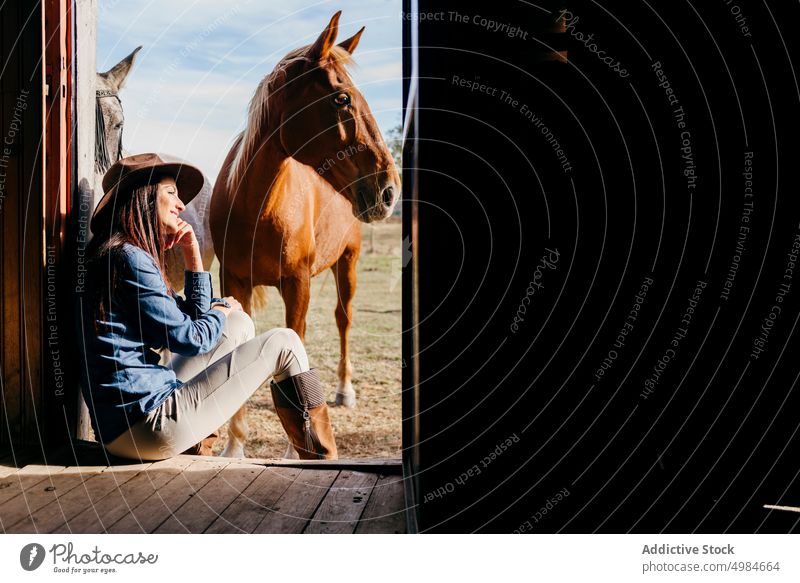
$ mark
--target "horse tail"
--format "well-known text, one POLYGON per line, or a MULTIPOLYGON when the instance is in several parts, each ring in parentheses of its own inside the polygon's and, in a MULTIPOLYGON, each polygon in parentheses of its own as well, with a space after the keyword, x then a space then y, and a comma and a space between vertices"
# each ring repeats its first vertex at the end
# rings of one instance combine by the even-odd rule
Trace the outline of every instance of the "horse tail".
POLYGON ((259 311, 267 306, 267 286, 261 285, 257 285, 252 288, 251 304, 253 313, 259 311))

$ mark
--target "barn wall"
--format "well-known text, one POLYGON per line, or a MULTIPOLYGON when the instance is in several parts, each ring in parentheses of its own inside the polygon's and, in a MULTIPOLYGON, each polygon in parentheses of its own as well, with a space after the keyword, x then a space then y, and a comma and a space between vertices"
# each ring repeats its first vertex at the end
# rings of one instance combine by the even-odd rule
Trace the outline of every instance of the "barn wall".
POLYGON ((2 399, 0 403, 0 415, 3 430, 0 434, 0 443, 36 437, 38 427, 36 413, 41 404, 41 307, 39 295, 42 282, 42 187, 44 163, 39 144, 42 128, 43 109, 41 56, 42 36, 41 8, 19 0, 3 3, 0 13, 0 60, 5 66, 0 81, 2 104, 0 111, 0 209, 0 270, 3 293, 0 302, 0 366, 2 370, 2 399))
POLYGON ((3 293, 0 302, 0 366, 2 385, 0 404, 0 442, 24 445, 62 441, 68 437, 64 407, 70 387, 64 347, 72 342, 73 330, 64 323, 68 300, 63 280, 63 257, 66 215, 69 202, 69 111, 70 91, 69 74, 69 19, 67 0, 47 0, 41 4, 13 0, 3 3, 0 9, 0 60, 5 66, 0 79, 0 141, 0 273, 3 293))

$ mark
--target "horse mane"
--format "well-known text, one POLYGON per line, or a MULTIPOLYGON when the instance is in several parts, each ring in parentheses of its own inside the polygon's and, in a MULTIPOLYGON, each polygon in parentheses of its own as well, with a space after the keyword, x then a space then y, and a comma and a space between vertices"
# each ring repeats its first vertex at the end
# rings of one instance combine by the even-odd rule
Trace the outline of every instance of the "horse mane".
MULTIPOLYGON (((306 46, 291 52, 284 57, 276 66, 273 71, 264 77, 259 83, 254 94, 249 103, 248 110, 247 122, 244 130, 238 134, 234 141, 235 155, 230 165, 227 181, 227 185, 229 192, 235 191, 242 179, 246 170, 261 144, 264 132, 269 122, 270 113, 269 108, 270 96, 285 85, 287 74, 287 67, 299 61, 310 61, 306 54, 311 46, 306 46)), ((346 68, 354 63, 352 56, 349 52, 337 45, 331 48, 327 62, 334 70, 338 74, 349 81, 350 78, 346 68)))

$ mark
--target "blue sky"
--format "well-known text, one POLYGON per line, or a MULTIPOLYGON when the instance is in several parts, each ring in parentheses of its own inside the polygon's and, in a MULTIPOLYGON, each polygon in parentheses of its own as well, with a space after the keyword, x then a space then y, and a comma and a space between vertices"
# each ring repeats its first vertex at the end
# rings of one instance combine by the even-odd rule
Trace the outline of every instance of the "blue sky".
POLYGON ((98 13, 97 70, 103 73, 140 45, 144 46, 121 94, 125 115, 123 145, 128 152, 158 151, 179 156, 197 164, 210 179, 214 180, 236 134, 244 128, 248 103, 259 81, 291 50, 314 41, 336 11, 342 9, 338 40, 342 40, 367 26, 355 54, 356 66, 351 72, 384 133, 401 121, 402 86, 400 0, 347 0, 329 1, 291 0, 287 2, 256 0, 188 0, 147 0, 141 1, 99 0, 98 13))

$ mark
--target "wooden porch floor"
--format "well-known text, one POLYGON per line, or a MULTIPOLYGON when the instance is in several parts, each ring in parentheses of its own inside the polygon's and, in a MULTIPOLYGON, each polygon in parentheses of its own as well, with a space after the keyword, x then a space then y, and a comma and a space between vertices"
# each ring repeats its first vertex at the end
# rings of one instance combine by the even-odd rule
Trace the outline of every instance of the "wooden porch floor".
POLYGON ((133 463, 117 458, 108 458, 97 445, 81 442, 43 458, 41 451, 0 451, 0 530, 9 533, 406 533, 402 468, 400 459, 316 461, 242 459, 196 456, 182 456, 153 463, 133 463))

